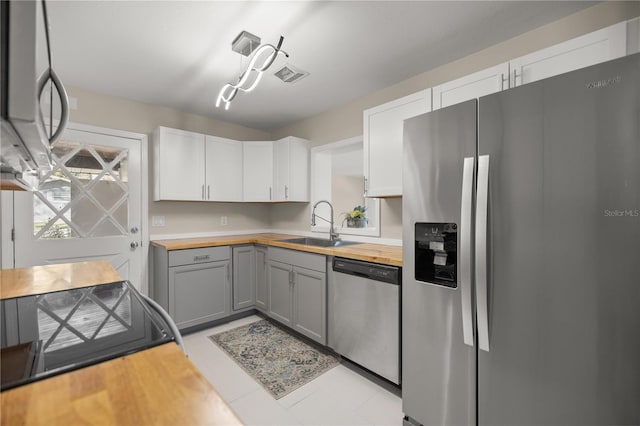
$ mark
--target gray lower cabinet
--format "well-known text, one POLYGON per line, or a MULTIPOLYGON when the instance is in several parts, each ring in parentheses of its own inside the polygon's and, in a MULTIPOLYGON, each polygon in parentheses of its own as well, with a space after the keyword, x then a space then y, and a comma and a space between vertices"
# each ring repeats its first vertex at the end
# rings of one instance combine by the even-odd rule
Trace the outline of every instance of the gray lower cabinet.
POLYGON ((256 248, 251 244, 246 246, 233 246, 233 310, 236 311, 255 307, 256 297, 256 248))
POLYGON ((255 307, 263 313, 268 313, 269 309, 269 299, 267 259, 268 259, 267 248, 264 246, 255 246, 255 269, 256 273, 255 278, 255 307))
POLYGON ((269 316, 292 328, 293 305, 292 307, 293 296, 292 269, 291 265, 271 260, 269 260, 268 267, 269 289, 269 316))
POLYGON ((293 329, 323 344, 326 344, 326 273, 311 270, 297 267, 293 267, 293 285, 294 289, 293 296, 293 329))
POLYGON ((231 247, 213 247, 167 251, 162 248, 154 246, 152 254, 154 270, 152 286, 152 297, 167 310, 176 323, 178 328, 182 329, 226 317, 231 314, 231 298, 232 292, 230 276, 231 272, 231 247))
POLYGON ((288 326, 306 336, 322 344, 326 344, 326 256, 279 248, 269 247, 268 254, 269 304, 268 316, 288 326))

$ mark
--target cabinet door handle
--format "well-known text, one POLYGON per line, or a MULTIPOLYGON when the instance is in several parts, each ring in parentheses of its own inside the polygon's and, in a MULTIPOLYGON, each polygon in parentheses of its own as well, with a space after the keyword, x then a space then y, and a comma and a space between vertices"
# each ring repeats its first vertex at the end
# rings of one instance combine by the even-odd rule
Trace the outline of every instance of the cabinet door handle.
POLYGON ((201 196, 204 201, 205 197, 205 185, 203 184, 201 189, 202 195, 203 196, 201 196))
POLYGON ((368 180, 366 176, 365 176, 363 180, 363 193, 366 197, 367 193, 367 182, 368 180))
POLYGON ((285 199, 288 199, 288 187, 289 186, 285 185, 285 199))
POLYGON ((210 200, 210 185, 207 185, 207 200, 210 200))
POLYGON ((272 200, 272 187, 270 187, 269 190, 269 200, 272 200))
POLYGON ((231 282, 230 269, 230 267, 228 263, 224 266, 226 267, 227 277, 227 281, 230 282, 231 282))

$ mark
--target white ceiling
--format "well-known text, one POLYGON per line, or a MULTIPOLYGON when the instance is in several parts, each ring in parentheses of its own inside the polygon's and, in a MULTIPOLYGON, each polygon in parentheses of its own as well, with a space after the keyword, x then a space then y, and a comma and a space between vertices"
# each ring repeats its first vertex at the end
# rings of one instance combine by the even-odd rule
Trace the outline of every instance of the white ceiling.
POLYGON ((595 3, 578 1, 333 1, 51 1, 47 2, 50 19, 54 66, 66 84, 102 93, 172 108, 268 131, 320 113, 568 15, 595 3), (225 83, 235 83, 248 59, 231 50, 231 42, 244 29, 262 38, 263 43, 276 44, 280 35, 284 36, 283 50, 289 53, 289 58, 279 57, 252 93, 239 93, 228 110, 214 108, 218 92, 225 83), (272 75, 286 62, 309 72, 310 76, 293 84, 285 84, 272 75))

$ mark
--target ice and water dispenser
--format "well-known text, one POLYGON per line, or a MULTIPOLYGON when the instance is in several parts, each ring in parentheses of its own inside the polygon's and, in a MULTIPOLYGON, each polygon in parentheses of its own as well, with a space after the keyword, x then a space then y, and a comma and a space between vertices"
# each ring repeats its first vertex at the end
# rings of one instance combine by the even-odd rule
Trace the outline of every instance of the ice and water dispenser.
POLYGON ((457 288, 457 232, 458 228, 455 223, 415 223, 415 280, 421 281, 453 288, 457 288))

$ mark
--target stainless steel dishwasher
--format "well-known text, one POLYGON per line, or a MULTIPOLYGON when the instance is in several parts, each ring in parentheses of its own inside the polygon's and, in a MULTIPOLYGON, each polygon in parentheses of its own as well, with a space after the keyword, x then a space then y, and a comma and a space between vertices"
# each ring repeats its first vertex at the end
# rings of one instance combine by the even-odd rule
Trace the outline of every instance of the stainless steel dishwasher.
POLYGON ((333 263, 328 285, 328 345, 337 353, 396 384, 400 384, 400 294, 401 268, 393 266, 335 257, 333 263))

